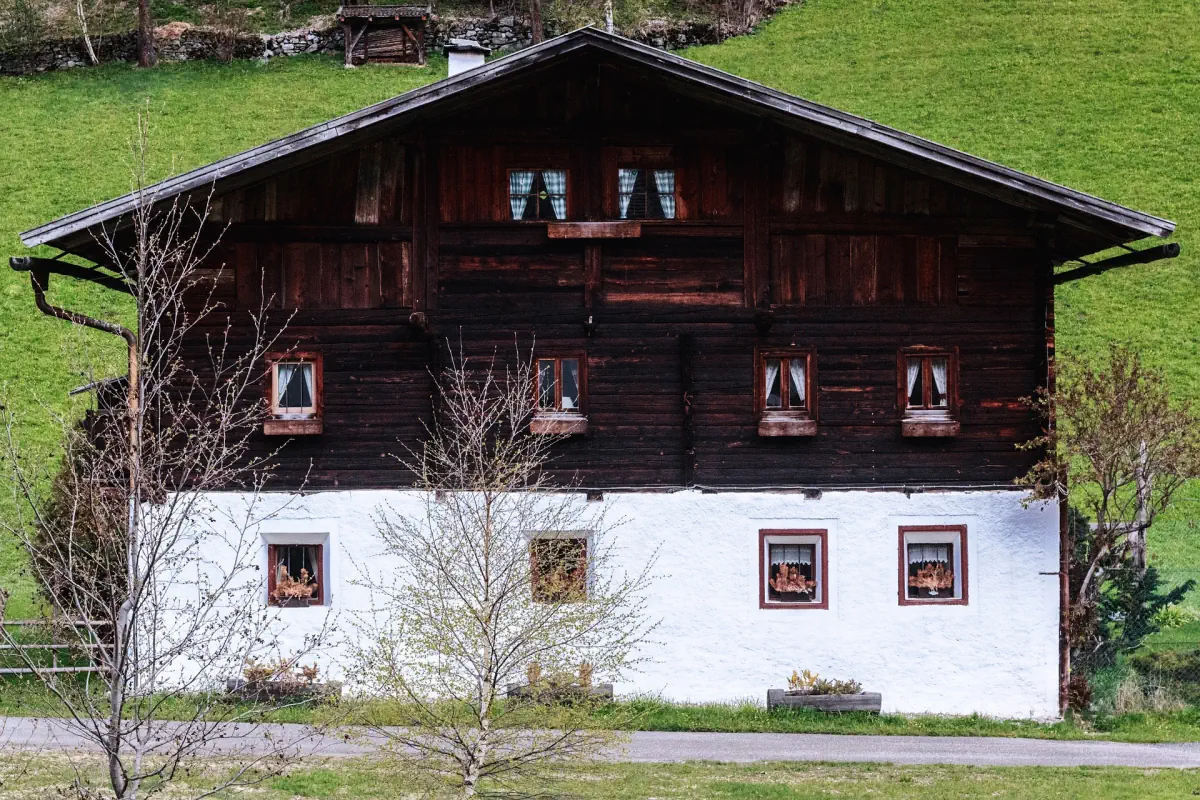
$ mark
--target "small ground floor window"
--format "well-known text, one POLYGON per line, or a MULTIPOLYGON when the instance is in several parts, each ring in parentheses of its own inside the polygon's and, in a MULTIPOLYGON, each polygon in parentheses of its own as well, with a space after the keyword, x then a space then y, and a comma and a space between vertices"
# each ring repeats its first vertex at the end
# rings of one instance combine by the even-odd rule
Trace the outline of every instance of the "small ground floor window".
POLYGON ((547 603, 576 602, 587 600, 588 544, 586 537, 578 536, 542 536, 530 540, 531 581, 534 602, 547 603))
POLYGON ((760 550, 760 608, 828 608, 827 532, 823 530, 761 530, 759 538, 760 550))
POLYGON ((323 605, 323 549, 321 545, 296 544, 273 544, 268 546, 268 562, 270 566, 268 576, 268 596, 270 605, 285 607, 323 605))
POLYGON ((962 525, 938 525, 934 526, 900 526, 899 531, 900 586, 899 593, 901 605, 928 604, 967 604, 967 528, 962 525))

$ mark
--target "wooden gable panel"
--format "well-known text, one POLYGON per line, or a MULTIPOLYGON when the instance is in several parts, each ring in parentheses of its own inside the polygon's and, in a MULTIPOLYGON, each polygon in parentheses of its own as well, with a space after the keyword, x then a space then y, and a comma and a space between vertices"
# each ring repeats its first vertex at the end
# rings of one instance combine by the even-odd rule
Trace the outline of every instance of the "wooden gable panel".
POLYGON ((605 246, 602 255, 599 304, 650 303, 741 306, 744 302, 742 240, 712 239, 700 242, 679 241, 650 244, 646 242, 616 243, 605 246))
POLYGON ((805 235, 776 235, 771 237, 770 258, 771 304, 783 306, 953 305, 958 302, 958 262, 956 237, 942 236, 809 234, 805 235))

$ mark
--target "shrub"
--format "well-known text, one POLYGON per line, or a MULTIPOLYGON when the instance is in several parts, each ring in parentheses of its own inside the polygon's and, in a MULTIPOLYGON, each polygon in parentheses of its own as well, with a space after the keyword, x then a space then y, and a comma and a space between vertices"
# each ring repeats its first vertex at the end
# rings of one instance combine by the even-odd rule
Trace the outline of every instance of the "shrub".
POLYGON ((1193 704, 1200 703, 1200 649, 1185 651, 1165 651, 1137 654, 1129 661, 1141 679, 1154 685, 1168 687, 1183 700, 1193 704))
POLYGON ((1154 622, 1160 630, 1172 630, 1200 620, 1200 616, 1194 610, 1182 607, 1177 604, 1170 604, 1160 609, 1153 617, 1154 622))
POLYGON ((0 52, 24 53, 37 43, 50 37, 51 31, 47 16, 49 4, 46 0, 0 0, 0 52))

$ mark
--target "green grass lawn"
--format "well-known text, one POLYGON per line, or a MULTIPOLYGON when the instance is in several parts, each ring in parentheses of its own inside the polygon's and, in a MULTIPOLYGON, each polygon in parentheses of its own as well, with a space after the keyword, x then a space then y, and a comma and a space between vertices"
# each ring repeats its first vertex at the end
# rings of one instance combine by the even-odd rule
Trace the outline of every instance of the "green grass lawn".
MULTIPOLYGON (((1184 254, 1175 260, 1121 270, 1063 287, 1058 294, 1058 344, 1062 353, 1095 354, 1111 339, 1128 340, 1166 369, 1179 396, 1200 399, 1200 237, 1200 24, 1200 5, 1193 0, 927 0, 810 0, 783 12, 754 35, 685 53, 700 61, 1177 221, 1184 254)), ((128 190, 127 147, 136 111, 147 107, 155 113, 156 174, 190 168, 414 87, 445 74, 440 57, 425 70, 379 67, 345 71, 335 57, 275 59, 269 65, 188 63, 141 72, 122 65, 0 81, 0 255, 22 254, 19 231, 128 190)), ((62 412, 67 390, 88 380, 81 355, 102 352, 112 375, 122 370, 120 351, 101 335, 75 333, 35 312, 26 278, 3 267, 0 271, 0 379, 7 401, 27 419, 21 432, 45 461, 53 459, 59 432, 42 407, 62 412)), ((1151 535, 1155 562, 1176 570, 1200 569, 1200 486, 1151 535)), ((35 609, 34 591, 10 542, 0 542, 0 584, 16 590, 9 617, 29 616, 35 609)), ((112 318, 129 314, 119 299, 97 290, 61 283, 52 294, 65 304, 112 318)), ((0 496, 0 514, 12 515, 11 502, 0 496)))
MULTIPOLYGON (((613 800, 686 798, 692 800, 807 800, 819 798, 859 798, 941 800, 1003 797, 1009 800, 1041 800, 1059 798, 1122 800, 1151 800, 1187 797, 1200 793, 1200 772, 1177 770, 1143 770, 1119 768, 993 768, 804 763, 720 764, 702 762, 679 764, 610 764, 563 766, 550 775, 550 780, 517 782, 512 788, 539 796, 613 800)), ((406 783, 388 764, 364 759, 305 762, 250 789, 219 794, 221 798, 253 796, 262 800, 291 800, 295 798, 393 798, 427 796, 406 793, 406 783)), ((76 766, 84 784, 96 787, 103 779, 98 763, 83 756, 41 755, 0 759, 0 797, 42 797, 69 785, 76 777, 76 766)), ((179 775, 184 787, 209 786, 224 764, 214 760, 201 769, 179 775)), ((181 788, 165 796, 184 796, 181 788)))

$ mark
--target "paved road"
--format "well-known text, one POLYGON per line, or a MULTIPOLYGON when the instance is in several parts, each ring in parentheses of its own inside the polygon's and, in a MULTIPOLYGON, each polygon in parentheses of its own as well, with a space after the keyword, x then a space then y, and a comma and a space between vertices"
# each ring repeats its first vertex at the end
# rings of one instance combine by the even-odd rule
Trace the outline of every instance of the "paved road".
MULTIPOLYGON (((639 732, 607 754, 609 759, 636 762, 674 762, 696 760, 740 762, 781 761, 874 762, 904 764, 950 764, 992 766, 1120 766, 1200 769, 1200 743, 1162 744, 1134 744, 1098 741, 1060 741, 1008 738, 962 737, 869 736, 804 734, 639 732)), ((334 736, 313 736, 301 725, 266 725, 229 730, 229 737, 209 748, 211 753, 245 748, 252 740, 259 752, 274 752, 283 744, 299 753, 326 756, 354 756, 372 753, 374 747, 368 742, 349 742, 334 736)), ((26 750, 88 748, 88 742, 58 720, 0 717, 0 747, 26 750)))

